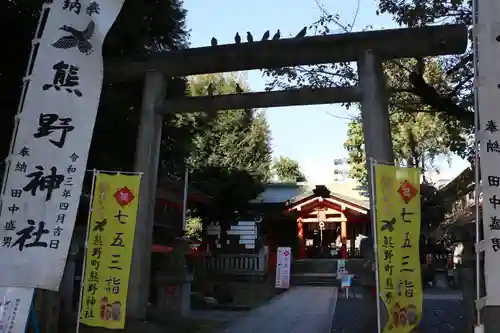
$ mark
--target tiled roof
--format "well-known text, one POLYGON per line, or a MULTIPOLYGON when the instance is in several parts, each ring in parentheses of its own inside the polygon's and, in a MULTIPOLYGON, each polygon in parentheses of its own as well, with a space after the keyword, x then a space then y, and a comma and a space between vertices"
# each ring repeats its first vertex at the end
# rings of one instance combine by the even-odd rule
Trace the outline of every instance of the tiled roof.
MULTIPOLYGON (((262 193, 256 199, 251 202, 256 203, 284 203, 291 204, 307 197, 314 195, 313 189, 317 186, 315 185, 300 183, 271 183, 266 186, 266 190, 262 193)), ((327 187, 331 195, 346 202, 350 202, 364 208, 369 209, 370 206, 367 191, 359 186, 353 179, 340 182, 336 182, 329 185, 327 187)))
POLYGON ((292 198, 302 194, 308 190, 307 185, 303 183, 270 183, 265 186, 265 190, 255 199, 250 202, 253 203, 282 203, 286 202, 292 198))

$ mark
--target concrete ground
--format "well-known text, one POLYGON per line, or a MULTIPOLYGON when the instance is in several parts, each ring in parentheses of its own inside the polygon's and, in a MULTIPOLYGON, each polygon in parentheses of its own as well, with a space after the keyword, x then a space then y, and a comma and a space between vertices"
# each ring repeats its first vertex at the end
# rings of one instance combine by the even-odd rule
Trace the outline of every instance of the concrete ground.
POLYGON ((268 303, 261 307, 232 319, 223 333, 312 333, 330 333, 334 313, 337 300, 337 289, 334 287, 321 287, 295 286, 285 293, 273 299, 268 303))
MULTIPOLYGON (((464 309, 462 305, 462 298, 461 294, 455 291, 442 292, 426 291, 423 296, 423 313, 422 318, 416 332, 435 333, 458 333, 462 332, 465 324, 464 315, 464 309)), ((340 295, 336 306, 331 333, 374 333, 377 331, 376 326, 372 332, 366 332, 360 319, 360 314, 363 313, 364 305, 362 297, 345 299, 342 295, 340 295)))
MULTIPOLYGON (((268 303, 259 308, 248 312, 216 311, 195 311, 191 314, 195 318, 209 318, 218 320, 228 323, 222 333, 356 333, 360 332, 362 321, 360 320, 364 305, 362 298, 352 299, 346 299, 340 295, 335 287, 303 286, 295 286, 283 294, 274 298, 268 303)), ((461 302, 461 295, 456 292, 440 293, 424 292, 424 312, 419 331, 429 333, 456 333, 464 323, 461 302)), ((375 326, 373 332, 362 332, 365 333, 373 333, 377 331, 375 326)))

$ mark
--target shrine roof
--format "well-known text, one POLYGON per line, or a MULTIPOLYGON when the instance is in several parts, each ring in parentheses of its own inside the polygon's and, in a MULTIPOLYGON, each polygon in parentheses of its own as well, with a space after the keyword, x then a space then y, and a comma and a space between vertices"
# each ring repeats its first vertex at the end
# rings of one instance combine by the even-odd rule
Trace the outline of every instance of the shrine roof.
POLYGON ((444 198, 448 201, 454 201, 470 192, 474 189, 474 170, 470 167, 466 167, 462 172, 449 182, 443 186, 439 187, 439 191, 444 198))
MULTIPOLYGON (((265 186, 265 190, 255 199, 250 202, 254 204, 282 204, 286 206, 290 206, 303 200, 316 195, 315 191, 318 186, 327 186, 321 185, 315 185, 304 183, 270 183, 265 186)), ((369 210, 370 205, 367 191, 354 181, 348 181, 337 182, 333 183, 327 187, 330 196, 344 202, 353 204, 361 208, 369 210)))
POLYGON ((266 184, 263 192, 258 195, 256 199, 252 200, 251 203, 256 204, 272 204, 285 203, 292 198, 299 196, 303 193, 305 193, 308 191, 308 187, 306 183, 294 183, 270 183, 266 184))
POLYGON ((292 205, 310 197, 317 196, 316 192, 318 187, 323 186, 329 191, 329 196, 339 199, 342 201, 353 204, 366 209, 369 210, 370 208, 369 196, 366 190, 354 181, 344 181, 332 183, 329 187, 322 185, 318 185, 314 188, 309 189, 300 195, 299 195, 288 200, 286 204, 288 206, 292 205))

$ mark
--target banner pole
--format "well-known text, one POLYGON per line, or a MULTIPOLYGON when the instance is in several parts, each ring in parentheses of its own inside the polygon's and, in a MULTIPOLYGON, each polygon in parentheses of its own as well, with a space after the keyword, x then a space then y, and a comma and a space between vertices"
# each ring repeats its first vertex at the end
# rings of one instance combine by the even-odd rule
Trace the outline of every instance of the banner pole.
POLYGON ((189 167, 187 163, 186 162, 184 179, 183 200, 182 221, 182 228, 183 234, 184 236, 187 229, 187 206, 188 198, 189 178, 189 167))
MULTIPOLYGON (((479 198, 481 193, 480 182, 480 168, 479 135, 480 131, 479 128, 480 124, 479 113, 479 107, 478 86, 479 82, 478 75, 478 37, 476 33, 473 33, 473 57, 474 79, 474 123, 475 137, 474 144, 475 156, 474 171, 475 187, 474 191, 475 213, 475 237, 476 273, 476 298, 479 302, 481 298, 481 264, 480 266, 481 253, 478 246, 480 242, 480 223, 481 219, 479 198)), ((474 32, 475 32, 478 26, 478 0, 472 0, 472 21, 474 32)), ((481 310, 476 306, 476 325, 481 326, 481 310)))
POLYGON ((372 195, 371 214, 373 230, 373 241, 374 259, 375 269, 376 291, 376 298, 377 320, 377 332, 380 333, 382 332, 380 304, 381 300, 380 295, 379 272, 378 257, 377 251, 378 247, 378 237, 377 227, 376 200, 376 192, 375 179, 376 181, 375 172, 375 160, 370 157, 369 162, 371 178, 371 191, 372 195))
POLYGON ((79 333, 82 307, 83 301, 84 285, 85 279, 86 261, 88 245, 88 239, 90 230, 93 201, 95 188, 96 176, 100 173, 95 169, 93 169, 91 190, 90 194, 89 207, 85 240, 85 242, 82 266, 82 270, 80 282, 80 289, 78 306, 76 328, 76 333, 79 333))

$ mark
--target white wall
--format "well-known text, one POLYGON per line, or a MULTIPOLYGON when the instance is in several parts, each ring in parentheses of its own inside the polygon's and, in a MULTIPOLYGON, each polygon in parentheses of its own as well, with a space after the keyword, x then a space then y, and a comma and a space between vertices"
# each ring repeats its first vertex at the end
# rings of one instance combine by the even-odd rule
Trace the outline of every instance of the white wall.
MULTIPOLYGON (((239 221, 236 225, 232 225, 226 234, 231 235, 239 235, 239 244, 244 245, 246 249, 255 249, 256 241, 258 234, 257 229, 257 225, 255 221, 239 221)), ((206 235, 217 236, 216 242, 219 247, 220 233, 220 226, 213 224, 207 226, 206 233, 208 234, 206 235)))

